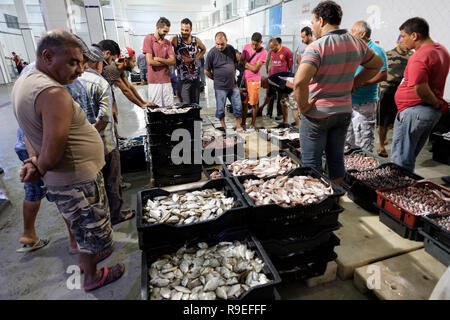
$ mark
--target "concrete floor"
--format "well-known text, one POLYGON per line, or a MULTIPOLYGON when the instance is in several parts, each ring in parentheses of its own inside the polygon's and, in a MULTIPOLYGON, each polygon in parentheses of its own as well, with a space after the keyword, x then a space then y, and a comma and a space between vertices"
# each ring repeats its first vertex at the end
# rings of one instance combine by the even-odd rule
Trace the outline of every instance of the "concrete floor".
MULTIPOLYGON (((77 263, 77 257, 68 253, 68 239, 66 227, 55 205, 43 199, 36 223, 37 235, 51 240, 47 247, 31 253, 21 254, 14 252, 19 246, 18 240, 23 229, 22 202, 24 194, 23 187, 18 178, 21 165, 13 149, 16 138, 17 123, 14 117, 10 100, 11 86, 1 86, 0 91, 0 166, 5 169, 4 175, 0 176, 11 203, 0 212, 0 299, 136 299, 140 299, 141 252, 138 248, 136 219, 114 227, 114 235, 115 249, 112 255, 99 266, 106 266, 122 261, 126 266, 125 276, 115 283, 91 293, 86 293, 81 289, 68 290, 66 283, 71 274, 66 273, 68 267, 77 263)), ((352 280, 343 281, 338 279, 330 283, 308 289, 303 282, 282 283, 278 288, 280 294, 283 299, 373 299, 372 294, 362 294, 353 287, 352 280)), ((145 134, 144 112, 126 100, 122 94, 116 91, 119 103, 119 132, 122 137, 133 137, 145 134)), ((419 157, 417 164, 417 173, 440 183, 439 177, 450 172, 449 167, 432 161, 429 147, 425 147, 419 157)), ((142 173, 125 174, 124 179, 132 184, 132 188, 124 193, 124 207, 136 208, 136 192, 150 187, 150 176, 142 173)), ((202 111, 214 115, 215 101, 211 83, 208 79, 208 89, 206 94, 202 94, 202 106, 212 107, 202 111)), ((146 87, 138 86, 138 90, 145 100, 147 96, 146 87)))

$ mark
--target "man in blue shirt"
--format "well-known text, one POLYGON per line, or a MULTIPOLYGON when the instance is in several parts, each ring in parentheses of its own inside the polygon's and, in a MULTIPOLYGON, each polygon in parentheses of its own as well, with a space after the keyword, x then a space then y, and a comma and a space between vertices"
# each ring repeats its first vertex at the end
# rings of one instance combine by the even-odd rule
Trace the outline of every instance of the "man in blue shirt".
MULTIPOLYGON (((147 83, 147 68, 146 55, 143 53, 141 53, 137 58, 137 64, 140 71, 141 85, 146 85, 147 83)), ((142 49, 141 50, 142 52, 142 49)))
MULTIPOLYGON (((379 83, 387 79, 387 71, 388 67, 387 56, 384 50, 376 44, 370 39, 371 35, 371 27, 364 21, 358 21, 352 27, 350 34, 357 38, 362 39, 384 62, 383 66, 377 75, 363 84, 363 86, 356 88, 352 96, 352 105, 353 111, 352 118, 352 122, 349 127, 347 135, 347 142, 356 145, 369 152, 373 152, 375 137, 375 128, 377 116, 377 110, 379 95, 378 91, 379 83)), ((360 65, 356 72, 355 77, 363 69, 360 65)))

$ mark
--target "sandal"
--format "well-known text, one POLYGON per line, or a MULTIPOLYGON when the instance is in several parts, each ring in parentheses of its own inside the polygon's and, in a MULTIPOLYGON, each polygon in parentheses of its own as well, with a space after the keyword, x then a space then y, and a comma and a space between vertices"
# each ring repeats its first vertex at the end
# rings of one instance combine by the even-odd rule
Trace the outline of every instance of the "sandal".
MULTIPOLYGON (((111 247, 109 248, 104 250, 98 253, 97 254, 97 263, 98 263, 104 260, 109 257, 112 253, 113 252, 113 248, 111 247)), ((84 268, 81 266, 83 265, 78 264, 79 270, 80 268, 80 273, 83 274, 84 272, 84 268)))
POLYGON ((120 220, 112 222, 112 225, 116 225, 123 222, 130 220, 134 218, 136 214, 135 210, 129 209, 130 210, 125 210, 121 211, 121 216, 120 220), (130 214, 132 215, 127 218, 128 214, 129 216, 130 214))
POLYGON ((382 150, 384 151, 378 151, 378 155, 382 157, 387 158, 388 156, 388 154, 386 150, 382 150))
POLYGON ((108 284, 113 282, 117 280, 124 274, 125 268, 124 264, 120 263, 119 263, 114 266, 109 268, 105 267, 102 268, 102 275, 100 279, 97 283, 92 285, 88 287, 83 287, 86 292, 92 291, 108 284))
POLYGON ((44 247, 45 246, 49 243, 49 240, 47 239, 40 239, 33 244, 24 244, 22 248, 17 249, 16 252, 21 253, 26 253, 34 251, 44 247))

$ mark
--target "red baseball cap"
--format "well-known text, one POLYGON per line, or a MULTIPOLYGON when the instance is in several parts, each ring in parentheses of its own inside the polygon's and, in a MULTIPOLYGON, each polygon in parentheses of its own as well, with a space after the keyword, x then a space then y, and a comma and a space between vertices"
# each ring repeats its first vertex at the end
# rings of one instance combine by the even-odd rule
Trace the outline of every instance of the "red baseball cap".
POLYGON ((134 55, 135 57, 135 51, 132 49, 128 47, 123 47, 120 52, 120 55, 118 59, 128 59, 133 57, 134 55))

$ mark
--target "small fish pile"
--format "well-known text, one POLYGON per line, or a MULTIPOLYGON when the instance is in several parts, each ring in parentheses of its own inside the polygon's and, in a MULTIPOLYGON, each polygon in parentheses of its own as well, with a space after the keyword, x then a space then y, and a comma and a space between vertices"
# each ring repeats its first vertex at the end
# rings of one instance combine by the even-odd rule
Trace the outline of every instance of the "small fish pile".
POLYGON ((267 139, 270 140, 272 137, 281 140, 298 140, 300 137, 299 132, 297 128, 276 128, 272 129, 261 129, 261 131, 267 135, 267 139))
POLYGON ((210 174, 210 178, 213 179, 218 179, 222 178, 221 173, 217 170, 215 171, 214 171, 210 174))
POLYGON ((255 255, 255 251, 249 249, 245 243, 235 242, 222 242, 211 247, 204 243, 199 243, 198 247, 188 248, 182 247, 174 254, 161 256, 149 269, 149 288, 151 300, 200 300, 233 299, 238 298, 252 287, 265 284, 271 282, 262 271, 265 263, 255 255))
POLYGON ((147 202, 143 219, 145 223, 153 224, 160 223, 166 223, 176 225, 185 225, 215 219, 234 206, 234 197, 227 198, 224 191, 219 191, 215 189, 207 189, 190 192, 182 193, 173 193, 168 196, 155 197, 153 201, 149 199, 147 202))
POLYGON ((141 146, 144 144, 144 140, 142 139, 120 139, 118 140, 119 144, 119 149, 120 151, 124 151, 132 149, 132 148, 141 146))
POLYGON ((424 185, 426 186, 414 186, 402 189, 383 192, 381 193, 395 203, 414 214, 419 216, 434 213, 441 214, 450 211, 450 199, 444 197, 444 196, 439 190, 430 188, 431 187, 424 185))
POLYGON ((245 180, 243 184, 246 192, 251 199, 255 202, 255 205, 259 205, 276 204, 285 207, 289 207, 299 205, 306 205, 315 203, 329 195, 333 194, 332 186, 326 186, 321 180, 308 176, 296 176, 292 177, 284 176, 279 176, 277 177, 266 181, 262 180, 245 180))
POLYGON ((368 170, 375 168, 379 165, 379 161, 372 157, 367 157, 363 155, 358 153, 353 153, 355 154, 349 155, 344 157, 344 162, 346 170, 349 170, 354 169, 359 171, 368 170))
POLYGON ((238 160, 227 166, 233 176, 237 176, 253 174, 261 178, 268 177, 276 175, 282 175, 300 166, 287 156, 282 156, 278 154, 276 157, 266 158, 261 158, 258 160, 245 159, 243 160, 238 160))
POLYGON ((448 217, 437 218, 431 219, 434 221, 438 224, 443 228, 449 231, 450 231, 450 216, 446 216, 448 217))
POLYGON ((237 142, 236 138, 232 137, 226 138, 222 137, 218 137, 211 141, 209 141, 205 146, 205 143, 203 144, 204 148, 223 149, 234 146, 237 142))
POLYGON ((400 188, 410 186, 416 182, 415 180, 409 177, 402 173, 399 169, 386 166, 387 167, 373 169, 373 170, 357 172, 349 172, 352 176, 368 185, 372 188, 376 189, 387 188, 400 188))
POLYGON ((179 108, 171 107, 160 107, 156 108, 148 108, 146 109, 150 112, 161 112, 165 114, 177 114, 186 113, 193 108, 191 107, 183 107, 179 108))

